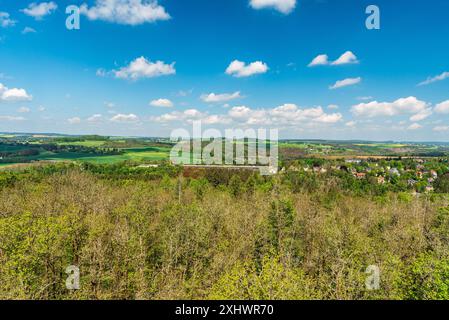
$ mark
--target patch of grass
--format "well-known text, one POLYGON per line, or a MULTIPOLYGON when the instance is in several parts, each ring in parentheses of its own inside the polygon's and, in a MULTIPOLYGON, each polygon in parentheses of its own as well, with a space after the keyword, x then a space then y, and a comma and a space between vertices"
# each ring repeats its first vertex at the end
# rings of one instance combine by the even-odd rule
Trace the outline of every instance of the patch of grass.
POLYGON ((100 147, 104 146, 105 142, 106 141, 98 141, 94 140, 90 141, 91 140, 88 140, 84 141, 66 142, 61 142, 57 143, 58 145, 71 146, 75 146, 94 147, 100 147))

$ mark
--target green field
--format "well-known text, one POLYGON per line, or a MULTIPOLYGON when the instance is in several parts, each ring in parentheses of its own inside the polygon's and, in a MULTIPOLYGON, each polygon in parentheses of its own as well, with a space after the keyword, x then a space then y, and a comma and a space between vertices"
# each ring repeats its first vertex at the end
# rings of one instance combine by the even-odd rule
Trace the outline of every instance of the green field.
POLYGON ((60 142, 56 143, 59 145, 70 146, 76 146, 95 147, 100 147, 104 146, 105 142, 106 141, 99 141, 94 140, 90 141, 84 141, 66 142, 60 142))
POLYGON ((96 156, 91 154, 70 152, 64 153, 50 153, 52 152, 43 153, 35 157, 30 157, 34 160, 70 161, 81 161, 97 163, 115 163, 125 161, 155 161, 167 159, 169 154, 169 148, 147 147, 149 148, 124 149, 124 154, 107 156, 102 155, 96 156))
POLYGON ((41 161, 78 161, 100 163, 114 163, 126 161, 147 162, 160 161, 168 158, 172 146, 170 142, 166 142, 156 138, 133 138, 98 136, 94 135, 80 136, 71 136, 23 134, 19 136, 7 133, 4 133, 0 135, 0 162, 3 167, 10 164, 27 163, 41 161))
POLYGON ((367 147, 384 148, 401 148, 409 146, 405 144, 395 144, 393 143, 389 144, 385 144, 379 143, 381 144, 370 143, 372 144, 353 144, 356 146, 367 147))
MULTIPOLYGON (((156 138, 114 138, 95 136, 46 137, 31 135, 5 139, 9 134, 2 134, 0 138, 0 158, 4 158, 0 162, 7 164, 20 163, 25 163, 37 161, 78 161, 109 164, 126 161, 145 162, 153 162, 168 159, 172 144, 156 138)), ((403 143, 387 141, 383 142, 311 140, 280 140, 279 145, 280 160, 288 161, 308 157, 317 157, 326 158, 330 157, 379 156, 443 156, 449 154, 449 145, 445 144, 423 143, 403 143)), ((247 143, 242 141, 237 141, 236 144, 247 143)))
POLYGON ((169 155, 169 148, 160 148, 148 147, 150 148, 126 149, 123 155, 88 157, 78 158, 77 160, 96 163, 115 163, 125 161, 157 161, 167 159, 169 155))

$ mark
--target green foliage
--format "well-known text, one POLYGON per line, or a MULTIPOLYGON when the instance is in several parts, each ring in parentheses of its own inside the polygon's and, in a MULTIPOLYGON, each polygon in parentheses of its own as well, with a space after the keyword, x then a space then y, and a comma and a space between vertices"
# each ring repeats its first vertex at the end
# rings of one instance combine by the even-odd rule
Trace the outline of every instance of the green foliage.
POLYGON ((202 200, 205 195, 209 187, 209 182, 204 178, 200 178, 202 179, 194 179, 190 180, 189 185, 193 190, 197 198, 197 199, 202 200))
POLYGON ((401 282, 400 286, 403 291, 403 298, 410 300, 449 300, 449 258, 439 258, 430 252, 421 254, 406 268, 404 278, 401 282))
POLYGON ((235 197, 237 197, 243 193, 244 187, 243 183, 241 179, 238 175, 233 175, 230 180, 229 183, 229 190, 231 194, 235 197))
POLYGON ((213 286, 209 297, 210 299, 223 300, 301 300, 318 298, 313 290, 312 282, 304 274, 301 269, 297 269, 284 265, 276 255, 264 256, 260 270, 253 262, 238 263, 227 273, 222 276, 213 286))
POLYGON ((268 226, 271 244, 277 251, 282 244, 291 239, 292 235, 291 230, 294 220, 294 210, 292 202, 288 200, 281 200, 272 202, 270 211, 268 217, 268 226))
POLYGON ((335 175, 295 172, 265 178, 253 172, 206 171, 195 177, 183 177, 181 169, 167 164, 154 168, 141 168, 133 164, 100 165, 86 164, 57 164, 0 172, 0 298, 9 299, 320 299, 448 299, 449 259, 449 198, 443 194, 411 196, 409 192, 379 192, 369 186, 369 179, 355 179, 348 173, 343 171, 335 175), (81 274, 81 289, 72 293, 65 288, 65 268, 70 265, 80 266, 81 274), (366 268, 370 265, 380 266, 381 274, 380 290, 370 291, 365 288, 366 268))
POLYGON ((440 193, 449 193, 449 174, 446 174, 439 176, 435 182, 435 191, 439 192, 440 193))

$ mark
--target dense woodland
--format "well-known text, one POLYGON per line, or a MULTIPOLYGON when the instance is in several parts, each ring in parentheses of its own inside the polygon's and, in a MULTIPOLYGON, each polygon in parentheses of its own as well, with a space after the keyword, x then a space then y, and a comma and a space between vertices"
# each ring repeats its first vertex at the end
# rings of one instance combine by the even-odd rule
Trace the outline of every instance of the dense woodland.
MULTIPOLYGON (((449 299, 449 199, 442 189, 430 194, 413 195, 408 191, 395 190, 358 180, 343 171, 321 175, 301 172, 289 172, 264 178, 251 171, 210 170, 187 172, 178 167, 163 165, 157 168, 138 168, 126 165, 59 164, 33 167, 25 170, 0 172, 0 298, 9 299, 333 299, 449 299), (81 290, 70 291, 65 288, 66 268, 69 264, 79 266, 81 274, 81 290), (379 266, 381 273, 380 290, 368 290, 365 285, 366 268, 371 265, 379 266)), ((441 176, 437 182, 444 186, 447 176, 441 176)))

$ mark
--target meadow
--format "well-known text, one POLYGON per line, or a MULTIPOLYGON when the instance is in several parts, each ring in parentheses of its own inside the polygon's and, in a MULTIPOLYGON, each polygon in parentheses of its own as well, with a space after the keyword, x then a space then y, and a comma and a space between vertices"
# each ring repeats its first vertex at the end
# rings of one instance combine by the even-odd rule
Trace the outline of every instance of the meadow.
POLYGON ((29 137, 24 140, 19 140, 17 137, 11 136, 1 141, 0 139, 0 155, 4 154, 2 160, 0 156, 0 163, 5 164, 23 163, 39 161, 75 161, 99 163, 114 163, 127 161, 144 162, 152 162, 167 159, 171 148, 171 144, 158 144, 151 141, 136 141, 132 139, 125 139, 115 140, 103 139, 99 140, 84 138, 55 138, 41 137, 37 138, 29 137), (56 148, 50 148, 47 146, 53 146, 56 148))
MULTIPOLYGON (((0 164, 26 163, 34 161, 75 161, 99 163, 117 163, 127 161, 147 163, 152 163, 167 159, 173 144, 165 139, 88 136, 47 136, 25 135, 17 136, 4 134, 0 139, 0 164)), ((306 140, 282 140, 278 143, 281 160, 293 160, 303 158, 324 158, 377 157, 435 157, 449 155, 449 145, 432 143, 405 143, 381 142, 306 140)))
POLYGON ((163 160, 168 158, 170 149, 166 148, 161 148, 150 147, 146 148, 138 148, 122 149, 123 154, 110 156, 106 155, 98 155, 92 156, 80 153, 75 153, 71 152, 58 154, 44 154, 36 158, 36 160, 75 161, 73 160, 97 163, 108 163, 108 164, 121 162, 128 161, 136 161, 151 162, 156 161, 163 160))

